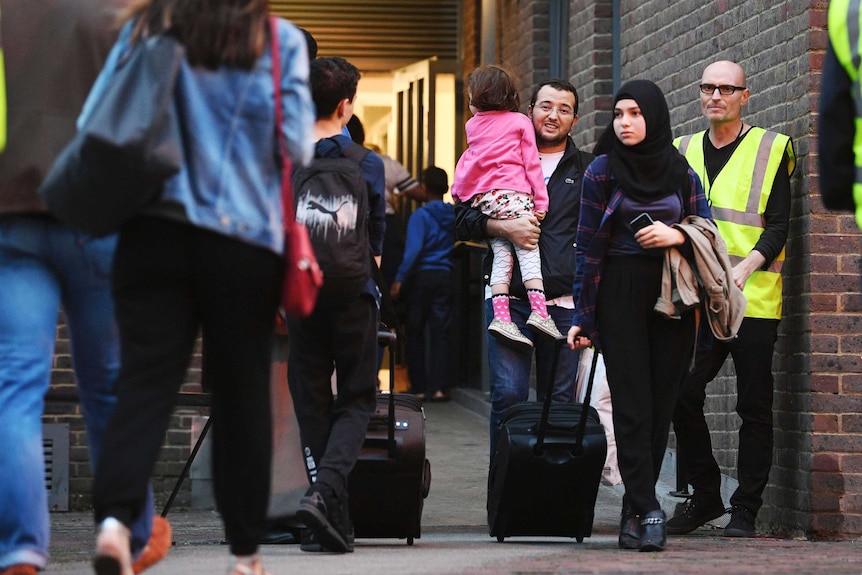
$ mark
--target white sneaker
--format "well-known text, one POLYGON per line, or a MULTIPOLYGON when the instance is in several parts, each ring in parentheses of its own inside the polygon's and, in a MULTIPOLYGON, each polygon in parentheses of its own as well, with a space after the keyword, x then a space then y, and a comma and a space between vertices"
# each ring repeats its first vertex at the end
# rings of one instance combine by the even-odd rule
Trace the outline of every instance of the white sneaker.
POLYGON ((537 312, 532 312, 526 322, 527 326, 538 332, 549 336, 555 339, 564 339, 564 337, 557 328, 554 321, 551 317, 542 318, 537 312))
POLYGON ((255 554, 250 556, 236 556, 234 566, 228 571, 228 575, 270 575, 268 571, 265 570, 258 554, 255 554))
POLYGON ((489 333, 501 342, 521 350, 525 350, 533 347, 532 341, 523 334, 513 322, 507 322, 494 318, 488 328, 489 333))
POLYGON ((112 517, 107 517, 99 524, 96 553, 93 559, 94 572, 98 575, 133 575, 130 546, 130 531, 121 522, 112 517))

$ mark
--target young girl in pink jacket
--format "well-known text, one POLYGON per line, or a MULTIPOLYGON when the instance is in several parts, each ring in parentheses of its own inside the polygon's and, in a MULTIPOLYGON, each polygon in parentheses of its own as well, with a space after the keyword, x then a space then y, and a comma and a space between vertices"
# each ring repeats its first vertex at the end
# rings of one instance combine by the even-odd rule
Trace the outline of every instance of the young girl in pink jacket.
MULTIPOLYGON (((520 103, 515 79, 505 70, 492 64, 474 69, 467 77, 466 82, 472 117, 466 124, 468 147, 457 163, 451 191, 453 198, 467 203, 494 219, 510 219, 533 215, 541 222, 548 209, 548 195, 537 148, 534 128, 530 119, 519 111, 520 103)), ((514 246, 506 237, 493 237, 490 241, 493 254, 493 264, 490 279, 494 317, 488 328, 490 334, 505 343, 522 348, 532 347, 532 341, 522 333, 511 319, 508 299, 513 267, 512 247, 517 258, 531 308, 531 313, 526 323, 532 330, 557 338, 563 337, 547 313, 538 245, 532 250, 514 246)))

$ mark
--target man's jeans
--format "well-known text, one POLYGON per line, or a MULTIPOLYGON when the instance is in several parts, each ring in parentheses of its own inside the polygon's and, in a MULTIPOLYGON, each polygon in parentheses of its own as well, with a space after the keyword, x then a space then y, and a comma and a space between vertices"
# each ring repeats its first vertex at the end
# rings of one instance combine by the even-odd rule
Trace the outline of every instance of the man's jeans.
MULTIPOLYGON (((115 404, 114 382, 119 368, 119 341, 115 322, 110 277, 116 237, 92 238, 45 217, 3 216, 0 220, 0 478, 0 569, 19 563, 45 567, 47 560, 50 520, 48 513, 41 426, 45 395, 50 381, 58 314, 61 303, 65 313, 82 411, 87 433, 91 461, 97 461, 104 431, 115 404)), ((133 526, 133 551, 140 551, 148 540, 152 524, 153 504, 151 495, 147 508, 133 526)))
MULTIPOLYGON (((511 405, 528 399, 530 388, 530 378, 533 350, 520 351, 499 342, 489 333, 487 337, 491 393, 490 438, 490 452, 492 460, 503 413, 511 405)), ((525 325, 530 313, 529 302, 510 298, 510 313, 513 321, 525 336, 533 341, 536 359, 536 383, 538 400, 543 400, 549 387, 554 349, 554 341, 546 335, 538 335, 525 325)), ((566 345, 562 345, 553 390, 552 401, 568 403, 573 401, 578 370, 579 352, 573 351, 566 345)), ((561 333, 566 334, 571 326, 574 310, 555 306, 548 306, 548 311, 561 333)), ((487 327, 493 318, 491 298, 485 300, 485 318, 487 327)))

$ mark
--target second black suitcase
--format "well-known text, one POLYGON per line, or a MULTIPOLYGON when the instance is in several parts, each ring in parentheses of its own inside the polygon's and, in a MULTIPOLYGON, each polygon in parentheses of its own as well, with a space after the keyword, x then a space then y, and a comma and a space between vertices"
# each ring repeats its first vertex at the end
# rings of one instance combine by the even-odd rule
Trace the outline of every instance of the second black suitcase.
POLYGON ((406 538, 408 546, 421 536, 421 515, 430 485, 430 464, 425 456, 426 436, 425 419, 420 400, 414 395, 394 392, 394 334, 383 330, 379 334, 380 340, 388 342, 390 361, 390 394, 378 394, 377 409, 370 422, 359 458, 348 479, 350 517, 357 538, 406 538))
MULTIPOLYGON (((550 403, 550 392, 545 402, 521 402, 507 409, 503 416, 502 427, 495 449, 495 455, 489 474, 487 508, 490 535, 501 541, 510 536, 551 536, 574 537, 579 542, 591 535, 597 494, 607 451, 606 437, 597 413, 589 404, 598 353, 595 353, 584 404, 550 403)), ((551 381, 556 370, 559 343, 554 358, 551 381)))

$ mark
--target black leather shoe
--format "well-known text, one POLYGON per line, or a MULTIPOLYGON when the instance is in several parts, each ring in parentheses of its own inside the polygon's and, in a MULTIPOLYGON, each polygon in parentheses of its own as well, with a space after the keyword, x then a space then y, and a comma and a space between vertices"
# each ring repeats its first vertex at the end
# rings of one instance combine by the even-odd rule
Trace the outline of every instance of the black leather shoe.
POLYGON ((667 523, 666 516, 663 510, 659 509, 647 513, 641 517, 641 536, 640 540, 639 551, 644 552, 664 551, 666 547, 666 531, 667 523))
POLYGON ((682 510, 676 513, 667 523, 667 533, 674 535, 678 535, 688 533, 709 522, 720 517, 726 512, 720 496, 699 496, 696 492, 682 510))
POLYGON ((640 516, 635 515, 631 507, 624 505, 621 515, 620 530, 618 543, 620 549, 639 549, 641 536, 640 516))

